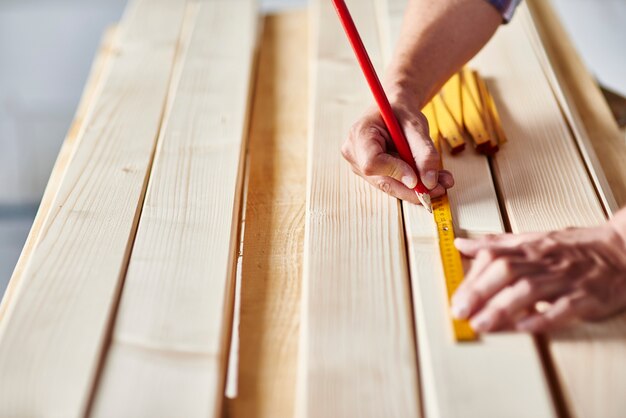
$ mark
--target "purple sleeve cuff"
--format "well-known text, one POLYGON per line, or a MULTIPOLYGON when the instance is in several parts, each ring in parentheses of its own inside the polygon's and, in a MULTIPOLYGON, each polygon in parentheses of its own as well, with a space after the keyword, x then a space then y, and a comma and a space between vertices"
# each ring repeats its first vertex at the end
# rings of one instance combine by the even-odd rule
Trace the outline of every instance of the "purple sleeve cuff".
POLYGON ((494 6, 502 15, 505 22, 510 21, 513 15, 516 8, 522 0, 487 0, 490 4, 494 6))

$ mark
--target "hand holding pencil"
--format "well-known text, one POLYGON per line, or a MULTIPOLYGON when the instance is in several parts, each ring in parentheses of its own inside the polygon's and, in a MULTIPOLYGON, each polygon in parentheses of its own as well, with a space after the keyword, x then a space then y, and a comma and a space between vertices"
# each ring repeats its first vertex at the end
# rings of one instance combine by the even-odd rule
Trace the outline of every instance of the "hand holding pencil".
MULTIPOLYGON (((347 139, 342 147, 342 153, 344 157, 351 165, 354 172, 362 177, 373 186, 399 199, 417 204, 421 204, 414 190, 417 183, 417 172, 397 155, 395 147, 385 124, 377 107, 372 105, 352 128, 347 139)), ((429 138, 427 119, 415 108, 398 107, 393 109, 405 134, 416 165, 420 173, 428 173, 429 169, 434 172, 436 176, 421 175, 422 182, 430 190, 429 194, 432 199, 439 197, 454 185, 453 175, 448 171, 440 169, 440 157, 429 138)))
POLYGON ((333 0, 336 10, 377 104, 380 120, 373 114, 354 127, 348 140, 342 149, 343 156, 353 165, 354 171, 386 192, 402 199, 413 201, 407 193, 409 188, 413 188, 416 198, 432 213, 431 197, 436 197, 435 193, 443 194, 446 188, 452 187, 453 183, 452 175, 442 170, 440 183, 439 164, 439 157, 428 135, 427 121, 421 113, 407 109, 392 108, 375 71, 344 0, 333 0), (399 159, 387 153, 392 143, 399 155, 399 159), (409 125, 401 126, 397 117, 409 116, 404 121, 409 125), (355 143, 354 138, 366 138, 360 143, 355 143), (417 163, 424 161, 421 168, 417 163), (423 161, 421 155, 428 156, 423 161), (411 141, 406 133, 410 134, 411 141))

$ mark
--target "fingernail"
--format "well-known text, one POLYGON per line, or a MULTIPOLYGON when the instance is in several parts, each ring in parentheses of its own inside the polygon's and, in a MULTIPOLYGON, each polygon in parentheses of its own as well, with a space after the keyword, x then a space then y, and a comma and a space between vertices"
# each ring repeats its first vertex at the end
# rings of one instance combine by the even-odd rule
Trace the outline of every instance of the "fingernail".
POLYGON ((432 171, 428 171, 423 175, 422 180, 423 184, 430 190, 434 189, 437 185, 438 181, 438 175, 437 171, 431 170, 432 171))
POLYGON ((491 323, 490 319, 486 317, 477 317, 479 318, 472 319, 470 322, 471 327, 475 330, 480 332, 488 329, 491 323))
POLYGON ((466 240, 462 238, 455 238, 454 243, 455 247, 458 248, 463 247, 464 243, 465 245, 466 240))
POLYGON ((412 189, 416 187, 417 183, 417 179, 413 176, 406 175, 408 176, 402 176, 402 182, 407 188, 412 189))
POLYGON ((454 303, 451 308, 452 314, 454 318, 459 319, 467 319, 469 315, 469 307, 466 303, 462 302, 460 303, 454 303))

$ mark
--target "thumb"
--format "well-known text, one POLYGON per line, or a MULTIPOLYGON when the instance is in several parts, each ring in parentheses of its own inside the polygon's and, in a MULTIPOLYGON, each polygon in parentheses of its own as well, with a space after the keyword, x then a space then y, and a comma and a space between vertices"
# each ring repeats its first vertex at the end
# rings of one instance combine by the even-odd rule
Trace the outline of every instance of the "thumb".
POLYGON ((416 121, 406 124, 405 131, 406 138, 413 155, 421 179, 424 185, 430 190, 434 189, 438 184, 438 177, 441 164, 440 156, 433 143, 429 135, 428 122, 424 116, 416 121))
POLYGON ((384 145, 385 141, 381 134, 379 129, 371 127, 360 130, 357 135, 354 148, 355 159, 356 161, 355 167, 364 177, 375 176, 381 176, 390 177, 401 182, 409 188, 414 188, 417 184, 417 175, 409 164, 387 153, 384 145))
POLYGON ((417 186, 417 176, 411 166, 402 160, 384 152, 371 156, 364 164, 362 170, 363 174, 367 176, 385 176, 393 178, 403 183, 407 188, 412 189, 417 186))

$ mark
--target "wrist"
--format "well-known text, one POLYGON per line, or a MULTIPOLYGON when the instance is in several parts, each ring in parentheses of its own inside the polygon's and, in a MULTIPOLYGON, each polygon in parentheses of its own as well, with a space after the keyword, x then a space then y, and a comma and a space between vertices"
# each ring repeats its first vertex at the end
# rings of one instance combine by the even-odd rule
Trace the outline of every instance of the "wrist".
POLYGON ((426 104, 429 97, 429 92, 420 81, 421 78, 407 70, 399 68, 390 68, 385 75, 383 83, 385 91, 391 103, 394 104, 401 103, 408 106, 416 108, 421 110, 426 104))

